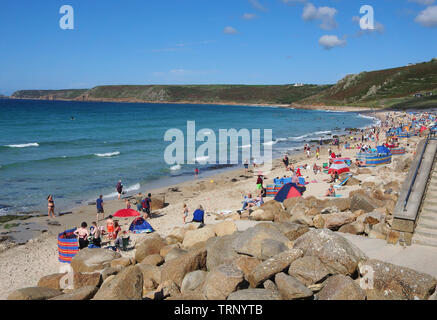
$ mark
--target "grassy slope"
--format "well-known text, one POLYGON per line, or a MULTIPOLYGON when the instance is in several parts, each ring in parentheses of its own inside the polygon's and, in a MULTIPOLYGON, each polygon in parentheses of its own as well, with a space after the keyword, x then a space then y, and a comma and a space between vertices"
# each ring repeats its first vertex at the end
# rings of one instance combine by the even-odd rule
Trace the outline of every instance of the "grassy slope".
POLYGON ((150 85, 115 85, 113 86, 98 86, 89 90, 55 90, 51 91, 41 90, 27 90, 14 92, 13 96, 19 98, 38 98, 50 96, 57 98, 82 100, 82 95, 84 95, 86 100, 122 100, 145 101, 168 102, 180 102, 184 101, 188 102, 219 103, 264 103, 289 104, 320 92, 331 86, 306 85, 302 87, 295 87, 291 85, 280 85, 268 86, 260 85, 256 86, 238 85, 150 85))
POLYGON ((412 98, 412 95, 419 92, 423 93, 430 92, 437 94, 437 61, 433 61, 422 63, 412 66, 361 73, 357 75, 350 75, 339 81, 336 85, 325 91, 308 98, 303 99, 302 103, 323 103, 329 105, 346 105, 372 107, 391 107, 397 105, 401 105, 405 102, 413 106, 415 102, 421 101, 426 105, 435 103, 435 99, 418 99, 412 98))

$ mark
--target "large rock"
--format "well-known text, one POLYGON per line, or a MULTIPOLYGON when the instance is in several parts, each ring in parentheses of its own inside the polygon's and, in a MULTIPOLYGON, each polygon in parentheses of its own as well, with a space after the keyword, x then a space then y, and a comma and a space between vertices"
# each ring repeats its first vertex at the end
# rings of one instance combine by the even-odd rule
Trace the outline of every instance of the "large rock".
POLYGON ((166 262, 179 257, 187 253, 189 251, 184 250, 180 248, 173 248, 173 249, 169 251, 165 258, 165 260, 166 262))
POLYGON ((426 300, 434 291, 436 287, 436 279, 430 275, 418 272, 408 268, 399 266, 373 259, 360 262, 359 267, 360 273, 363 277, 359 285, 366 291, 368 300, 426 300))
POLYGON ((275 225, 281 233, 285 235, 290 241, 294 241, 295 240, 302 235, 309 231, 309 226, 300 224, 287 222, 281 222, 283 223, 279 223, 275 224, 275 225))
MULTIPOLYGON (((156 266, 161 265, 163 262, 164 264, 164 258, 159 254, 154 254, 146 257, 142 260, 141 264, 148 264, 156 266)), ((162 249, 161 250, 162 252, 162 249)))
POLYGON ((161 281, 172 280, 180 287, 183 279, 187 273, 198 270, 202 270, 206 269, 206 260, 207 252, 205 248, 198 250, 189 252, 179 257, 164 263, 162 267, 161 276, 161 281))
POLYGON ((180 227, 176 227, 170 232, 168 236, 173 238, 177 240, 179 242, 183 242, 185 235, 187 231, 186 229, 180 227))
POLYGON ((268 259, 284 251, 288 250, 288 247, 282 242, 276 240, 270 239, 264 239, 261 243, 261 259, 264 260, 268 259))
POLYGON ((186 232, 182 245, 183 247, 188 248, 192 247, 193 246, 197 243, 206 241, 211 238, 215 237, 215 233, 213 229, 212 228, 208 228, 204 227, 206 228, 202 228, 194 230, 190 230, 186 232))
POLYGON ((245 279, 248 279, 249 274, 254 270, 256 266, 260 264, 262 261, 256 258, 248 256, 241 255, 231 263, 235 266, 240 269, 243 273, 245 277, 245 279))
POLYGON ((111 280, 109 281, 105 281, 92 300, 141 300, 143 291, 143 275, 139 267, 135 266, 130 266, 124 269, 111 280))
POLYGON ((213 229, 216 235, 219 237, 232 234, 238 230, 236 224, 232 221, 223 221, 223 222, 213 225, 213 229))
POLYGON ((281 203, 274 200, 270 200, 272 201, 268 201, 259 207, 259 212, 262 211, 262 213, 258 215, 256 213, 257 209, 250 215, 250 219, 260 221, 271 221, 275 220, 275 216, 277 220, 278 219, 284 214, 286 214, 286 212, 283 208, 281 203))
POLYGON ((347 224, 342 226, 338 231, 342 233, 346 233, 358 235, 364 233, 364 223, 360 221, 355 221, 355 222, 347 224))
POLYGON ((264 210, 260 208, 258 208, 250 214, 250 220, 259 221, 272 221, 274 220, 274 216, 273 212, 268 210, 264 210))
POLYGON ((313 256, 305 256, 292 262, 287 273, 302 282, 306 286, 318 283, 322 281, 329 275, 329 271, 327 269, 317 257, 313 256))
POLYGON ((72 258, 71 265, 72 269, 76 272, 91 272, 104 269, 107 267, 109 267, 112 260, 120 258, 121 256, 120 254, 111 250, 99 248, 94 248, 92 249, 86 248, 81 250, 72 258))
POLYGON ((355 216, 351 213, 345 212, 341 212, 337 213, 327 214, 323 215, 324 222, 324 228, 336 231, 337 230, 342 226, 346 224, 351 223, 355 220, 355 216))
POLYGON ((117 268, 119 266, 123 268, 128 266, 132 264, 132 260, 130 258, 126 257, 120 257, 122 258, 115 259, 111 261, 111 267, 117 268))
POLYGON ((282 300, 281 294, 278 291, 265 289, 249 288, 250 289, 245 289, 236 291, 232 293, 229 295, 227 300, 252 301, 257 300, 261 301, 272 300, 282 300))
POLYGON ((313 296, 313 292, 306 287, 305 285, 295 278, 286 274, 281 272, 281 273, 276 274, 275 278, 275 282, 281 295, 284 300, 288 300, 301 299, 308 298, 313 296))
POLYGON ((160 253, 161 248, 165 247, 167 244, 164 240, 159 237, 149 237, 144 240, 138 245, 136 246, 135 259, 138 263, 142 262, 144 258, 148 257, 147 256, 160 253))
POLYGON ((208 240, 206 244, 207 252, 206 265, 208 270, 212 270, 216 266, 226 263, 230 263, 239 257, 239 254, 232 248, 233 241, 237 238, 238 234, 234 232, 234 234, 221 237, 215 237, 208 240))
POLYGON ((346 239, 330 230, 326 229, 319 229, 309 231, 295 241, 294 248, 303 250, 305 256, 317 256, 325 266, 333 275, 338 273, 348 275, 352 275, 356 270, 359 262, 367 259, 367 257, 361 250, 346 239))
POLYGON ((94 286, 86 286, 79 289, 73 290, 69 292, 55 297, 48 300, 90 300, 95 295, 98 290, 98 288, 94 286))
POLYGON ((203 288, 205 294, 208 300, 224 300, 233 292, 237 290, 244 280, 242 271, 238 268, 230 264, 222 264, 208 273, 205 279, 205 282, 203 288))
POLYGON ((182 282, 181 288, 181 292, 182 294, 186 294, 194 291, 198 291, 203 285, 204 284, 207 273, 206 271, 201 270, 197 270, 186 274, 182 282))
POLYGON ((9 294, 7 300, 45 300, 58 296, 62 294, 62 291, 51 288, 43 287, 27 287, 29 288, 24 288, 16 290, 9 294))
POLYGON ((247 277, 249 282, 251 286, 255 288, 278 273, 283 271, 289 267, 292 262, 301 257, 303 254, 302 250, 296 249, 291 249, 281 253, 257 265, 247 277))
POLYGON ((97 272, 93 273, 74 273, 73 279, 74 281, 74 289, 78 289, 83 287, 92 286, 97 287, 101 285, 102 281, 102 277, 101 273, 97 272))
POLYGON ((347 276, 338 274, 331 277, 324 282, 324 286, 320 292, 317 295, 318 300, 365 300, 366 294, 354 280, 347 276))
POLYGON ((143 279, 145 280, 147 279, 151 279, 158 284, 162 283, 161 282, 161 273, 162 269, 160 267, 148 264, 141 263, 136 265, 139 268, 143 275, 143 279))
POLYGON ((38 282, 37 286, 40 287, 52 288, 53 289, 59 290, 63 289, 61 286, 61 282, 60 280, 67 274, 65 273, 55 273, 57 274, 48 275, 41 278, 38 282))
POLYGON ((277 241, 283 243, 287 248, 290 244, 288 238, 286 237, 273 226, 269 228, 260 226, 255 226, 239 234, 233 242, 232 247, 237 253, 249 255, 263 260, 262 246, 263 248, 263 242, 265 239, 269 239, 277 241))
POLYGON ((351 211, 355 211, 361 209, 365 211, 366 212, 371 212, 375 210, 377 208, 382 206, 383 204, 382 202, 375 199, 373 199, 368 196, 363 192, 361 190, 357 190, 360 192, 352 193, 351 194, 351 203, 350 207, 351 211))

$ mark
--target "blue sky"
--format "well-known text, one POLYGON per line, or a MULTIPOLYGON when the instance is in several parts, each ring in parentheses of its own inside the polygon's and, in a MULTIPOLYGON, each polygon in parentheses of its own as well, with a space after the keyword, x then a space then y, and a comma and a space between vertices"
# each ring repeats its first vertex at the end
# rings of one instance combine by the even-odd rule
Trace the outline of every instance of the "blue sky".
POLYGON ((299 82, 323 84, 334 83, 347 74, 370 70, 400 66, 413 62, 427 61, 437 56, 437 0, 431 0, 249 0, 116 0, 47 0, 43 1, 25 0, 2 0, 0 14, 0 93, 9 94, 18 89, 89 88, 98 85, 115 84, 282 84, 299 82), (361 32, 357 20, 361 5, 372 5, 375 13, 376 31, 361 32), (71 5, 74 10, 74 30, 60 29, 59 21, 63 15, 59 12, 61 5, 71 5))

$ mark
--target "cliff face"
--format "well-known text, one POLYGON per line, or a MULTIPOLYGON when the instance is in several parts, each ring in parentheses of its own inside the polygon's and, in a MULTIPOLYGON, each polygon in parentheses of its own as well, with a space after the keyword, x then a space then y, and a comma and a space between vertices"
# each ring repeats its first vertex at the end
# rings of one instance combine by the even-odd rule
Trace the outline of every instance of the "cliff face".
POLYGON ((33 99, 56 100, 71 100, 75 99, 88 90, 89 89, 68 89, 64 90, 22 90, 14 92, 11 96, 11 98, 24 99, 33 99))

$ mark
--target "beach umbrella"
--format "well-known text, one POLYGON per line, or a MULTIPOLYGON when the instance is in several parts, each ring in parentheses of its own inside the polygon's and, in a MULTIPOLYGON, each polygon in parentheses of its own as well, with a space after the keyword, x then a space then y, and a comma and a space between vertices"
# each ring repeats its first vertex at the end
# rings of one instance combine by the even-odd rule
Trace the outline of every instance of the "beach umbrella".
POLYGON ((112 216, 117 217, 131 217, 140 216, 140 213, 138 211, 131 209, 122 209, 120 210, 119 210, 112 216))
MULTIPOLYGON (((297 197, 301 197, 303 193, 301 193, 296 185, 292 183, 288 183, 283 186, 277 193, 274 199, 275 200, 279 202, 283 202, 287 199, 297 197)), ((304 191, 305 189, 304 187, 300 188, 300 189, 304 191)))
POLYGON ((330 167, 328 172, 329 174, 333 173, 337 173, 339 175, 346 172, 350 172, 350 170, 347 164, 343 162, 337 161, 338 162, 334 162, 330 167))

